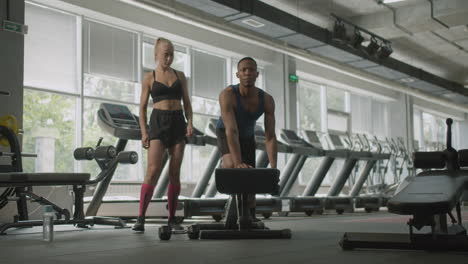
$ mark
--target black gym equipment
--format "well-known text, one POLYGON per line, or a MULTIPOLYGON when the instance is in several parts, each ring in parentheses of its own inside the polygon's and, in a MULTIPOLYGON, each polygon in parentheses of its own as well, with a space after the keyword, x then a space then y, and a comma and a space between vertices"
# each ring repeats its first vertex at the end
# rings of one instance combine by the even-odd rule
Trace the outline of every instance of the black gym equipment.
POLYGON ((360 248, 395 249, 450 251, 468 251, 468 238, 466 230, 462 225, 461 208, 461 202, 464 194, 468 188, 468 170, 459 168, 467 166, 468 150, 461 150, 457 152, 451 145, 451 130, 452 120, 447 118, 447 149, 442 152, 415 152, 414 161, 415 168, 434 169, 429 171, 424 171, 415 176, 407 177, 400 185, 395 195, 388 203, 388 212, 404 215, 412 215, 408 222, 409 234, 369 233, 345 233, 339 244, 345 250, 360 248), (420 230, 425 226, 429 226, 431 230, 429 234, 415 233, 414 228, 420 230), (452 226, 447 224, 447 217, 451 218, 452 226), (455 209, 457 218, 451 213, 455 209))
POLYGON ((219 221, 223 218, 224 210, 226 204, 227 198, 215 197, 217 192, 215 185, 212 181, 215 169, 219 165, 221 156, 217 145, 216 128, 217 119, 210 119, 207 124, 202 140, 204 144, 213 147, 205 168, 201 177, 198 181, 194 189, 190 198, 184 201, 184 212, 186 219, 195 216, 211 216, 215 221, 219 221), (204 197, 201 196, 205 193, 204 197))
MULTIPOLYGON (((347 133, 343 135, 349 138, 349 142, 348 143, 347 156, 345 159, 344 164, 336 176, 329 189, 327 195, 325 209, 335 209, 338 214, 341 214, 346 211, 354 212, 354 201, 353 197, 349 196, 340 196, 340 192, 341 193, 347 181, 350 177, 353 170, 358 162, 359 161, 372 159, 372 155, 370 151, 365 151, 359 143, 360 148, 356 148, 350 136, 347 133)), ((329 133, 330 138, 335 147, 340 144, 344 149, 338 131, 333 133, 329 133)))
POLYGON ((226 205, 226 219, 224 223, 218 224, 197 224, 190 227, 189 238, 194 239, 198 238, 203 239, 286 239, 291 238, 291 230, 287 229, 279 230, 270 230, 264 226, 263 222, 255 223, 252 220, 247 200, 248 194, 269 193, 277 191, 279 180, 279 170, 275 169, 217 169, 215 173, 216 186, 219 192, 231 195, 226 205), (196 235, 199 230, 199 235, 196 235))
POLYGON ((81 148, 76 150, 75 154, 75 158, 80 159, 95 159, 100 165, 102 170, 100 174, 90 181, 90 173, 26 173, 22 172, 22 157, 18 140, 13 131, 6 127, 0 125, 0 137, 7 138, 11 149, 11 165, 2 165, 0 175, 0 187, 14 188, 15 197, 12 197, 13 193, 9 193, 6 201, 11 200, 16 200, 18 215, 12 223, 7 223, 0 225, 0 234, 5 234, 6 229, 17 227, 25 227, 38 226, 42 225, 42 220, 28 220, 27 199, 33 200, 42 205, 52 205, 58 219, 54 221, 54 225, 71 224, 81 227, 98 224, 107 225, 112 225, 118 227, 125 227, 125 222, 117 218, 85 217, 84 213, 83 198, 86 186, 98 183, 104 181, 112 176, 116 168, 119 163, 128 163, 135 164, 139 158, 135 152, 118 152, 113 146, 105 147, 98 147, 96 151, 91 148, 81 148), (56 186, 64 185, 73 186, 74 200, 74 213, 72 219, 69 211, 42 197, 33 192, 33 186, 56 186))
POLYGON ((307 142, 298 136, 296 132, 292 130, 282 129, 280 133, 280 137, 291 149, 293 154, 290 157, 280 178, 280 196, 283 201, 286 200, 289 202, 289 212, 303 212, 310 216, 314 212, 319 214, 323 213, 324 205, 324 198, 311 196, 303 197, 305 196, 289 196, 290 191, 294 183, 297 181, 299 174, 308 158, 324 157, 325 153, 315 132, 311 132, 315 137, 313 142, 307 142))
MULTIPOLYGON (((365 151, 369 151, 371 153, 371 157, 365 159, 365 165, 359 175, 355 180, 354 184, 350 191, 349 196, 354 198, 355 208, 364 208, 366 212, 379 211, 381 207, 385 206, 389 198, 385 194, 381 193, 369 193, 360 195, 360 191, 361 191, 366 180, 370 183, 369 178, 372 170, 376 170, 377 164, 379 162, 381 166, 387 166, 390 158, 390 152, 385 153, 379 141, 375 137, 373 143, 376 148, 372 149, 370 140, 368 139, 366 135, 356 135, 358 140, 359 140, 365 151), (387 161, 386 165, 383 165, 383 161, 387 161)), ((381 180, 383 184, 383 179, 381 179, 381 180)))
MULTIPOLYGON (((278 184, 278 190, 271 194, 265 195, 256 195, 256 209, 255 207, 256 214, 260 214, 266 219, 270 218, 274 212, 281 214, 286 214, 288 213, 283 211, 288 209, 288 201, 283 199, 279 197, 279 190, 280 186, 278 184)), ((256 168, 267 168, 269 161, 266 148, 266 137, 264 129, 260 126, 255 126, 255 136, 256 148, 258 151, 256 159, 256 168)), ((293 153, 292 148, 286 144, 278 140, 277 145, 277 149, 278 153, 293 153)), ((280 175, 280 183, 282 178, 282 177, 287 175, 283 171, 280 175)))
MULTIPOLYGON (((227 198, 217 198, 211 197, 200 198, 201 194, 207 189, 207 185, 219 159, 219 151, 217 154, 217 140, 214 134, 215 128, 215 119, 209 123, 207 130, 211 130, 211 134, 204 134, 195 128, 192 137, 187 138, 187 143, 196 146, 202 147, 206 145, 210 145, 215 147, 204 175, 208 175, 200 179, 191 198, 179 197, 176 214, 176 220, 180 222, 186 218, 190 218, 194 216, 204 216, 209 215, 218 221, 222 219, 227 198), (183 216, 177 214, 182 210, 183 216)), ((110 104, 102 104, 98 113, 98 119, 100 127, 104 130, 118 138, 120 143, 126 139, 131 140, 141 140, 141 132, 137 121, 138 117, 132 114, 126 106, 110 104)), ((103 184, 98 191, 100 199, 96 198, 90 203, 89 207, 95 207, 100 206, 100 210, 93 210, 98 216, 119 216, 123 218, 134 218, 137 211, 127 209, 130 208, 138 208, 139 199, 131 199, 125 200, 119 199, 113 200, 112 197, 107 197, 103 200, 105 192, 110 181, 106 181, 107 186, 103 184)), ((168 167, 168 162, 166 162, 156 186, 154 194, 147 211, 147 218, 154 217, 166 217, 168 213, 167 210, 167 199, 163 198, 167 188, 169 180, 168 167)), ((216 190, 214 187, 214 192, 216 195, 216 190)), ((166 155, 165 160, 169 157, 166 155)))
MULTIPOLYGON (((102 103, 98 112, 98 123, 101 128, 118 139, 117 146, 125 146, 128 140, 141 140, 141 132, 138 120, 138 116, 132 114, 127 106, 106 103, 102 103)), ((138 208, 139 198, 121 200, 120 198, 116 199, 111 196, 104 197, 110 184, 110 178, 99 185, 94 194, 92 199, 89 203, 87 211, 87 215, 109 216, 118 216, 122 218, 132 218, 136 217, 137 211, 128 208, 138 208)), ((163 157, 163 168, 151 202, 147 212, 147 217, 167 217, 167 199, 163 198, 169 182, 169 156, 166 151, 163 157)), ((187 139, 188 144, 202 146, 206 143, 203 139, 203 134, 194 128, 193 136, 187 139)), ((184 210, 185 199, 179 199, 177 210, 184 210)), ((183 221, 185 214, 176 217, 178 221, 183 221)))

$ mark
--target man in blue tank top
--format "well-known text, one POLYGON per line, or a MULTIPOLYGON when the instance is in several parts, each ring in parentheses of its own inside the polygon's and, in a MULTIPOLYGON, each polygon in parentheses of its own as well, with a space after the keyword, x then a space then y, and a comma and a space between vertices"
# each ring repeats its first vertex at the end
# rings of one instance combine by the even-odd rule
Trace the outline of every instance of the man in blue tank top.
MULTIPOLYGON (((264 115, 264 121, 266 141, 266 149, 271 168, 276 168, 277 164, 277 141, 275 131, 275 117, 274 113, 275 107, 274 100, 272 96, 255 86, 255 82, 258 76, 257 65, 255 60, 250 57, 245 57, 239 61, 236 75, 239 79, 239 84, 229 86, 220 93, 219 100, 221 111, 221 116, 218 121, 217 128, 218 147, 222 156, 222 164, 223 168, 251 168, 255 167, 255 156, 256 148, 254 132, 257 119, 264 115)), ((255 195, 249 198, 252 216, 255 218, 255 195)))

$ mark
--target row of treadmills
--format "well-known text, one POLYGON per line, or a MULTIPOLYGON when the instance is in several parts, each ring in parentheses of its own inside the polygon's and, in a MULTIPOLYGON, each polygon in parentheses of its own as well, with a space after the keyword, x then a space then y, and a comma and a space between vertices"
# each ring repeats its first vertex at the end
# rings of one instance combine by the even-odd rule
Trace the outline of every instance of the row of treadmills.
MULTIPOLYGON (((317 133, 309 130, 301 131, 301 137, 294 130, 282 129, 278 136, 278 152, 287 154, 287 163, 280 169, 281 173, 278 193, 274 195, 257 195, 257 212, 267 218, 274 213, 286 215, 290 212, 303 212, 309 215, 314 213, 321 214, 326 210, 334 210, 339 214, 345 212, 352 212, 356 208, 364 208, 367 212, 375 211, 384 206, 389 198, 382 192, 361 194, 362 189, 366 182, 370 183, 370 176, 378 167, 386 169, 393 154, 392 148, 385 148, 375 139, 369 140, 366 136, 360 135, 353 138, 346 135, 334 132, 321 135, 322 141, 317 133), (302 173, 313 173, 302 194, 295 196, 289 194, 308 158, 320 158, 320 162, 315 171, 307 171, 302 173), (339 160, 343 161, 325 196, 319 196, 318 192, 331 167, 339 160), (348 194, 343 196, 342 192, 347 182, 350 187, 348 194), (326 148, 322 145, 325 138, 326 148)), ((212 119, 208 124, 204 133, 195 129, 194 136, 189 139, 189 144, 202 147, 207 145, 211 146, 212 150, 201 177, 198 181, 190 197, 180 197, 180 203, 176 213, 178 217, 189 218, 196 216, 211 216, 216 220, 222 219, 227 198, 218 194, 214 182, 214 171, 219 166, 220 154, 217 146, 215 128, 216 120, 212 119)), ((123 199, 105 195, 98 206, 91 206, 100 208, 94 213, 99 216, 117 216, 125 218, 132 218, 136 216, 139 201, 135 199, 123 199)), ((164 159, 165 165, 155 190, 153 199, 148 209, 147 217, 162 217, 167 216, 166 200, 164 196, 166 192, 169 180, 167 155, 164 159)), ((120 114, 118 120, 113 120, 112 114, 104 114, 99 117, 108 119, 99 123, 105 130, 120 138, 124 137, 126 128, 136 129, 138 117, 132 114, 132 120, 122 121, 121 118, 131 116, 120 114), (132 126, 128 126, 132 122, 136 123, 132 126), (110 131, 109 126, 113 127, 110 131)), ((257 150, 256 168, 268 168, 268 160, 265 143, 265 133, 261 127, 257 126, 255 131, 257 150)), ((108 104, 101 107, 101 111, 107 111, 117 106, 108 104)), ((130 111, 119 105, 121 111, 130 111)), ((131 135, 139 135, 133 131, 131 135)), ((136 140, 138 138, 125 138, 136 140)))

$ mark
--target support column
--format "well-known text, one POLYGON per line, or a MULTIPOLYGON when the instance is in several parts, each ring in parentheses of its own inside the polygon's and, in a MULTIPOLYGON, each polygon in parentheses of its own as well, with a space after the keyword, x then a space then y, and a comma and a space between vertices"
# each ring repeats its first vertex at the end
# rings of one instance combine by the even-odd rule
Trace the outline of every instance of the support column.
POLYGON ((55 142, 59 135, 59 131, 54 128, 36 128, 32 135, 36 142, 35 147, 35 152, 37 156, 35 164, 35 172, 55 172, 55 142))

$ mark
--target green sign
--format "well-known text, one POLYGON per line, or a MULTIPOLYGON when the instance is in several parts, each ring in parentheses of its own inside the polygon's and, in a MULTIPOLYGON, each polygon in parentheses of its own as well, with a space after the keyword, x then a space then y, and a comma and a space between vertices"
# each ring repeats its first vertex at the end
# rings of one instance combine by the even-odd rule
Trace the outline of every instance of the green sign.
POLYGON ((7 31, 18 33, 21 34, 26 34, 27 32, 27 26, 22 24, 6 20, 3 20, 2 30, 7 31))
POLYGON ((299 77, 298 76, 294 74, 290 74, 289 77, 289 81, 295 83, 297 83, 299 81, 299 77))

